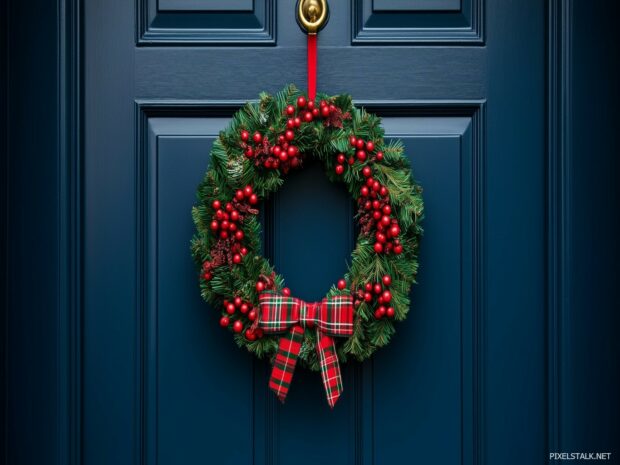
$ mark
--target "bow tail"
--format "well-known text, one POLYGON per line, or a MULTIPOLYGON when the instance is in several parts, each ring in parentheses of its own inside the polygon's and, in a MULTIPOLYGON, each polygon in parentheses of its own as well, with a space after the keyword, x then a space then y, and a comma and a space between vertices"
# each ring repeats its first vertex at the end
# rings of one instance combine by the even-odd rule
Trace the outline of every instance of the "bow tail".
POLYGON ((303 338, 304 330, 301 326, 294 326, 288 333, 279 339, 278 348, 269 383, 269 387, 277 396, 281 402, 284 402, 288 393, 299 354, 303 338))
POLYGON ((335 343, 332 337, 317 331, 317 351, 320 363, 320 367, 323 383, 326 393, 328 403, 332 409, 343 392, 343 387, 338 357, 337 356, 335 343))

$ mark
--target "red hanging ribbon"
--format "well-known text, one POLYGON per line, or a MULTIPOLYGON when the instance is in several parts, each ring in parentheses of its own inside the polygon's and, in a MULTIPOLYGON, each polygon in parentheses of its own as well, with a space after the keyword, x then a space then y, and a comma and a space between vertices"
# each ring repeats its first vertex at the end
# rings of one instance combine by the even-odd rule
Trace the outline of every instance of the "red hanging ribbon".
POLYGON ((308 94, 309 100, 314 101, 316 97, 317 57, 317 40, 318 34, 308 34, 307 59, 307 70, 308 94))
POLYGON ((342 381, 335 343, 333 337, 345 337, 353 334, 353 318, 354 308, 352 296, 333 296, 316 303, 308 303, 296 298, 284 296, 273 292, 264 292, 259 297, 260 312, 259 325, 267 334, 284 334, 280 337, 278 348, 271 375, 269 385, 281 401, 285 400, 290 386, 306 328, 314 328, 317 333, 316 349, 319 360, 322 378, 328 403, 332 409, 343 391, 342 381))

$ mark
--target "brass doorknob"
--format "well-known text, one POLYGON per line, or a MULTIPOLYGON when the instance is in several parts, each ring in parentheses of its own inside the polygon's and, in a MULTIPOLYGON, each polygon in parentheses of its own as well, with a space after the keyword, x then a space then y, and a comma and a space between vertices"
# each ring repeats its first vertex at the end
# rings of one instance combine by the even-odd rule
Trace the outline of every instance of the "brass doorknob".
POLYGON ((297 21, 304 32, 311 34, 315 34, 325 26, 328 20, 329 14, 329 9, 327 4, 327 0, 298 0, 297 5, 297 21))

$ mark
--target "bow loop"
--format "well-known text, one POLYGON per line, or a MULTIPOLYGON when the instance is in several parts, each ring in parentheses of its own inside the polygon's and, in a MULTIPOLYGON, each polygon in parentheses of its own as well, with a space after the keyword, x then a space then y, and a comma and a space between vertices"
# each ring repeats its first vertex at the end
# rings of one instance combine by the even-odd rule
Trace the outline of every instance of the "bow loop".
POLYGON ((280 400, 284 401, 288 392, 301 346, 305 329, 316 328, 317 334, 316 348, 320 363, 323 382, 329 404, 332 408, 342 392, 342 383, 338 359, 333 336, 350 336, 353 332, 353 300, 351 296, 332 296, 319 302, 309 303, 302 300, 268 291, 259 296, 260 315, 259 325, 267 334, 285 333, 280 339, 270 381, 270 387, 276 394, 280 400))

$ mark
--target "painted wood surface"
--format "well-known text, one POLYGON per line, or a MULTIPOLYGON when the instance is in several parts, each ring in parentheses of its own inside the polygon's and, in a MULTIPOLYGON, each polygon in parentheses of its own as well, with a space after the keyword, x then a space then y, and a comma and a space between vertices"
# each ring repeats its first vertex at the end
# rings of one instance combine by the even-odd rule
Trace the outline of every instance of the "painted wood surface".
MULTIPOLYGON (((298 372, 287 405, 280 406, 266 388, 268 365, 240 352, 216 323, 216 312, 200 300, 187 245, 193 231, 189 212, 197 183, 207 168, 210 144, 242 102, 292 82, 305 86, 305 39, 294 22, 291 5, 285 1, 226 2, 92 0, 24 3, 11 0, 7 9, 9 65, 5 68, 7 109, 6 216, 3 297, 6 301, 3 416, 8 429, 1 442, 6 463, 135 464, 213 463, 300 464, 330 461, 346 464, 436 463, 491 464, 547 463, 548 451, 609 450, 618 436, 618 339, 613 287, 618 275, 615 219, 617 161, 612 160, 618 69, 608 64, 614 50, 612 15, 603 2, 502 2, 494 0, 442 1, 434 11, 425 2, 371 1, 331 2, 331 20, 320 36, 319 88, 329 93, 350 92, 359 103, 383 117, 387 135, 403 139, 416 176, 425 189, 426 217, 419 281, 412 294, 414 307, 391 343, 366 364, 346 364, 344 397, 333 412, 325 404, 316 373, 298 372), (604 105, 592 107, 592 88, 604 105)), ((264 208, 265 251, 298 296, 316 300, 343 271, 355 238, 351 204, 341 187, 327 183, 318 165, 296 174, 264 208)))

